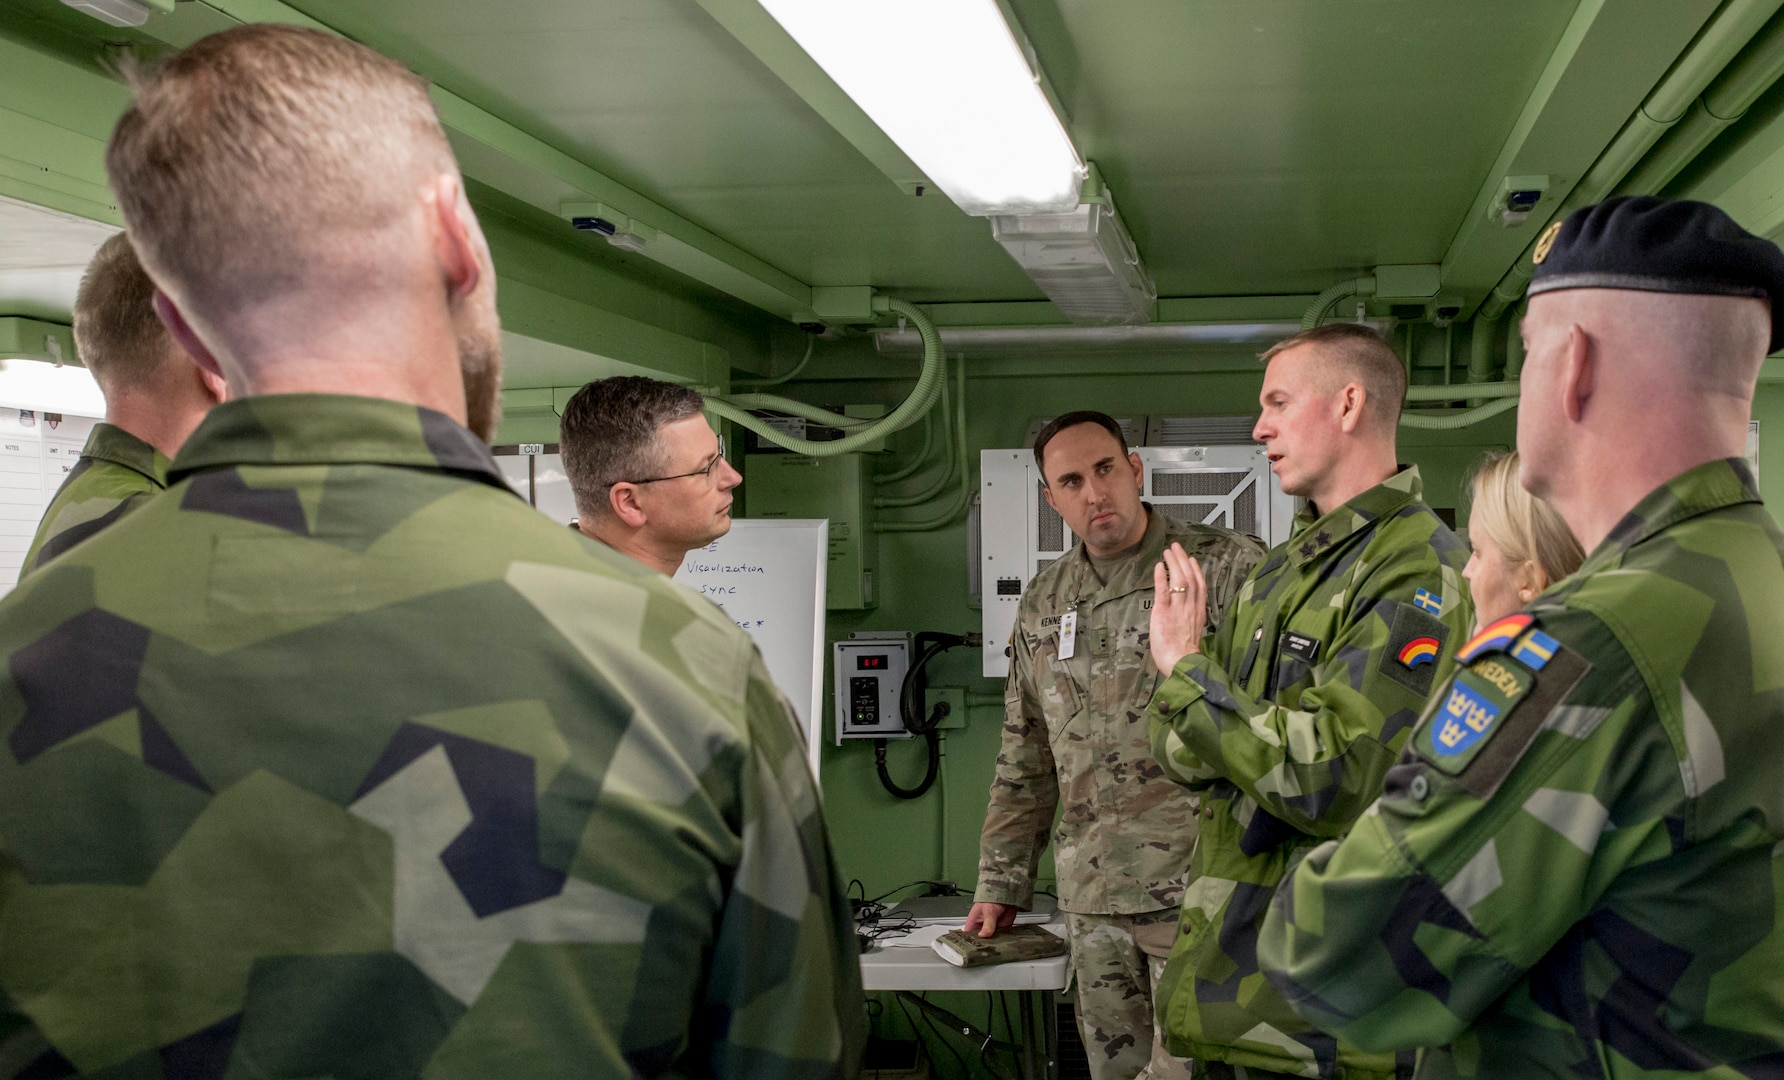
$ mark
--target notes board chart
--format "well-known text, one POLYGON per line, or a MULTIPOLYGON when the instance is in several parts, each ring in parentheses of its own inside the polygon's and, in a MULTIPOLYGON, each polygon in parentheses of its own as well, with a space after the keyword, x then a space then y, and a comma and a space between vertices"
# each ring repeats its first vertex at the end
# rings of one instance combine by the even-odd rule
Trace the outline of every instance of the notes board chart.
POLYGON ((11 590, 18 580, 23 560, 33 540, 41 518, 69 472, 78 463, 80 452, 96 422, 96 418, 15 408, 0 408, 0 596, 11 590))
POLYGON ((793 706, 806 742, 814 776, 818 773, 822 736, 826 574, 828 565, 828 523, 826 519, 738 519, 724 537, 687 554, 674 580, 704 595, 756 640, 771 677, 793 706))

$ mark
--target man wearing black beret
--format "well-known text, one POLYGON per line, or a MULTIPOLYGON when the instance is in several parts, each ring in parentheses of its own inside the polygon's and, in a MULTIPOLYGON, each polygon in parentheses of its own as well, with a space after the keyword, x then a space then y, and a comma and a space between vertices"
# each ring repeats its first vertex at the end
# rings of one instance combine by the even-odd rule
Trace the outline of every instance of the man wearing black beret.
POLYGON ((1540 236, 1530 290, 1518 438, 1524 486, 1553 503, 1591 554, 1580 570, 1461 648, 1455 677, 1433 697, 1378 800, 1346 838, 1312 850, 1278 890, 1259 942, 1259 966, 1306 1020, 1368 1050, 1418 1050, 1418 1077, 1778 1076, 1784 1068, 1784 635, 1784 536, 1765 509, 1742 453, 1757 376, 1766 354, 1784 344, 1774 311, 1784 293, 1784 254, 1707 204, 1619 198, 1579 211, 1540 236))

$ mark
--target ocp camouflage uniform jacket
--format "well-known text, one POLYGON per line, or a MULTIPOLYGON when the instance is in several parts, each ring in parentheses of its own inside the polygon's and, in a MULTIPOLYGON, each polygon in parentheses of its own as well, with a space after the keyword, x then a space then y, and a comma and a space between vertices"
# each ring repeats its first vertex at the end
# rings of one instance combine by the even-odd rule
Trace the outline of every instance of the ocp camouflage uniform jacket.
POLYGON ((1424 1047, 1419 1076, 1529 1077, 1778 1076, 1784 1065, 1784 542, 1743 460, 1730 458, 1689 470, 1643 499, 1592 554, 1580 571, 1515 617, 1484 631, 1389 775, 1386 792, 1346 840, 1313 850, 1277 895, 1260 944, 1260 961, 1305 1016, 1363 1045, 1387 1049, 1424 1047))
POLYGON ((1153 749, 1169 776, 1201 793, 1201 838, 1184 898, 1178 936, 1157 998, 1172 1053, 1311 1076, 1390 1074, 1396 1065, 1389 1055, 1364 1055, 1301 1022, 1258 971, 1254 946, 1268 900, 1292 860, 1324 838, 1341 835, 1380 792, 1383 778, 1421 712, 1444 653, 1471 627, 1471 607, 1460 571, 1467 557, 1463 545, 1424 502, 1417 470, 1410 467, 1319 518, 1304 510, 1290 542, 1272 550, 1242 589, 1233 611, 1202 654, 1186 656, 1159 687, 1151 707, 1153 749))
POLYGON ((538 514, 508 490, 486 445, 442 414, 388 401, 317 394, 242 398, 214 409, 176 459, 168 492, 40 570, 0 606, 0 1075, 437 1077, 842 1076, 857 1069, 866 1023, 849 908, 837 882, 802 742, 751 641, 711 605, 538 514))
POLYGON ((43 564, 113 524, 166 488, 169 460, 147 442, 116 426, 102 422, 94 426, 77 462, 62 483, 43 516, 20 570, 21 579, 43 564))
POLYGON ((1100 583, 1081 542, 1034 577, 1020 603, 1012 638, 1003 735, 982 838, 976 900, 1030 907, 1037 868, 1062 797, 1066 806, 1055 836, 1055 864, 1060 905, 1067 911, 1088 914, 1134 914, 1172 907, 1179 901, 1195 833, 1193 806, 1185 791, 1165 780, 1148 746, 1144 711, 1159 677, 1148 648, 1154 567, 1173 541, 1202 562, 1209 586, 1210 619, 1217 625, 1244 578, 1264 553, 1261 542, 1231 530, 1180 522, 1150 507, 1148 526, 1137 552, 1100 583), (1060 661, 1060 617, 1069 610, 1078 612, 1074 656, 1060 661))

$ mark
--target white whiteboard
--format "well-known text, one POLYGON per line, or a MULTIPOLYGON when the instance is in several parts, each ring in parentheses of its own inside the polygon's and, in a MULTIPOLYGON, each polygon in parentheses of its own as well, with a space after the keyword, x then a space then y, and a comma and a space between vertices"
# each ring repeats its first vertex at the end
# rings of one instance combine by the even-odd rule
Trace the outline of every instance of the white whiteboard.
POLYGON ((688 553, 674 579, 711 600, 756 641, 772 679, 791 702, 806 740, 813 774, 818 775, 823 726, 822 721, 826 577, 828 561, 828 523, 826 519, 735 519, 727 536, 688 553))

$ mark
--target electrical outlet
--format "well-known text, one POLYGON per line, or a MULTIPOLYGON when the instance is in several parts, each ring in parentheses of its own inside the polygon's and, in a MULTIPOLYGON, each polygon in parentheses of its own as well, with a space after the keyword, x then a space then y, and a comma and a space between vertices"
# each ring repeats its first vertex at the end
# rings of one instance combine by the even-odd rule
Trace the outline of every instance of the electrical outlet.
POLYGON ((926 713, 933 710, 938 703, 945 702, 948 706, 948 713, 937 724, 939 730, 966 728, 967 706, 965 687, 942 686, 944 687, 927 687, 925 702, 926 713))

